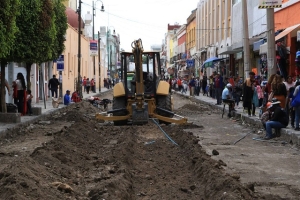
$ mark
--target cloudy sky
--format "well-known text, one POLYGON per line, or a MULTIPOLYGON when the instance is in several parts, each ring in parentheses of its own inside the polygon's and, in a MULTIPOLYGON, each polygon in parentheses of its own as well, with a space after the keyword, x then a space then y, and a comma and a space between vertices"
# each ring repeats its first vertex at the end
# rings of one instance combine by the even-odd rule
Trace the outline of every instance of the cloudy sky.
MULTIPOLYGON (((95 32, 98 32, 98 27, 103 26, 110 27, 111 30, 115 29, 116 33, 120 34, 121 44, 121 48, 131 51, 131 43, 135 40, 141 38, 145 50, 150 50, 150 46, 156 44, 162 44, 162 41, 167 30, 168 23, 172 25, 177 22, 181 25, 186 23, 187 19, 191 13, 191 11, 197 8, 197 4, 200 0, 101 0, 96 2, 95 32), (105 8, 105 12, 100 12, 101 6, 102 5, 101 1, 102 1, 105 8)), ((84 14, 88 11, 92 12, 92 0, 82 0, 82 13, 84 19, 84 14)))

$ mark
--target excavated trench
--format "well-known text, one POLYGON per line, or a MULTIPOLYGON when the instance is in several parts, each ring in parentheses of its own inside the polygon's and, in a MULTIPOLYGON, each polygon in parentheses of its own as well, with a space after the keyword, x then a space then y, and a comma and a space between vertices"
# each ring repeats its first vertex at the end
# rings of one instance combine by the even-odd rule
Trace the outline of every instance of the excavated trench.
MULTIPOLYGON (((114 126, 110 123, 100 123, 94 119, 93 115, 100 111, 87 102, 71 105, 65 112, 58 112, 49 115, 47 119, 17 130, 13 130, 2 136, 0 150, 1 167, 0 174, 0 199, 94 199, 196 199, 260 199, 264 197, 240 183, 239 178, 226 173, 223 168, 227 165, 221 160, 215 160, 206 154, 199 143, 199 138, 193 136, 192 130, 203 130, 202 126, 190 124, 186 125, 162 125, 163 130, 177 143, 172 143, 153 122, 143 126, 114 126)), ((200 108, 193 104, 187 104, 176 111, 187 115, 191 112, 205 112, 209 108, 200 108)))

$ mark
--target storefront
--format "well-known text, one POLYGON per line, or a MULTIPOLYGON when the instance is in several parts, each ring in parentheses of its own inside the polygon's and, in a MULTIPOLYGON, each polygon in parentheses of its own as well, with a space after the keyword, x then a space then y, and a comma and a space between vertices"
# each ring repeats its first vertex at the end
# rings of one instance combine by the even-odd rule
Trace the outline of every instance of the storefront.
POLYGON ((235 60, 235 65, 234 76, 237 77, 244 77, 244 72, 243 57, 243 52, 238 52, 237 54, 236 52, 234 56, 235 60))

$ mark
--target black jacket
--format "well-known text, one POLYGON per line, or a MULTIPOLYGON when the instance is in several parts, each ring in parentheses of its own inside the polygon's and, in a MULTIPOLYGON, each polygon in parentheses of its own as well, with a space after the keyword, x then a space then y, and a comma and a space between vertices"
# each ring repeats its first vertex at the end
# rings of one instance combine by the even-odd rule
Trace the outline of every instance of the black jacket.
POLYGON ((275 105, 276 106, 273 114, 270 120, 271 121, 277 121, 284 125, 285 126, 287 126, 289 122, 289 118, 286 112, 278 105, 279 106, 275 105))
POLYGON ((57 89, 59 85, 59 82, 57 78, 51 78, 49 81, 48 87, 52 89, 57 89))

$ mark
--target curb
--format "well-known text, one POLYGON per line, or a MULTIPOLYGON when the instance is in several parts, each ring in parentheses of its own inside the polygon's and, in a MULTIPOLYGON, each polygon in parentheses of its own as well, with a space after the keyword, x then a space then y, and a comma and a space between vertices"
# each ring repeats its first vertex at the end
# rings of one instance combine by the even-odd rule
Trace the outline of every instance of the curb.
MULTIPOLYGON (((300 146, 300 132, 297 132, 289 128, 284 128, 280 129, 281 136, 280 138, 289 143, 293 145, 294 144, 298 146, 300 146)), ((239 111, 235 112, 234 113, 234 117, 237 118, 243 119, 244 122, 249 124, 253 126, 252 127, 257 129, 261 129, 263 128, 262 124, 260 120, 255 118, 251 118, 244 114, 244 115, 239 111)), ((195 97, 189 96, 185 94, 183 94, 176 92, 174 92, 172 93, 183 97, 188 98, 193 101, 199 102, 203 104, 207 105, 216 110, 218 110, 221 112, 223 111, 223 107, 220 107, 209 102, 199 99, 195 97)), ((228 116, 224 115, 228 113, 228 109, 229 108, 225 107, 225 114, 223 115, 227 117, 228 116)))
MULTIPOLYGON (((79 104, 70 104, 72 105, 56 108, 58 109, 48 111, 38 116, 34 116, 33 119, 23 122, 21 122, 17 124, 11 128, 8 128, 5 130, 0 131, 0 138, 10 138, 14 136, 15 135, 19 135, 21 132, 22 131, 26 129, 24 128, 30 125, 30 124, 34 124, 40 121, 44 121, 48 119, 53 115, 63 112, 66 112, 67 108, 74 107, 78 105, 79 104)), ((96 93, 92 96, 94 96, 98 97, 106 94, 107 93, 111 92, 111 90, 108 90, 100 93, 96 93)))

